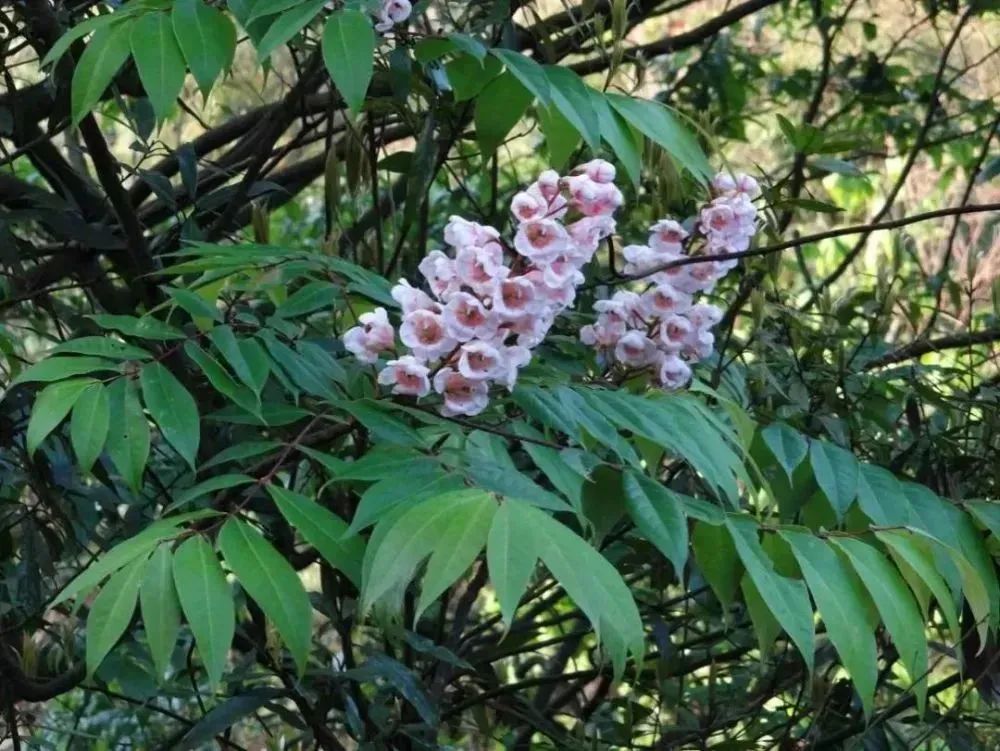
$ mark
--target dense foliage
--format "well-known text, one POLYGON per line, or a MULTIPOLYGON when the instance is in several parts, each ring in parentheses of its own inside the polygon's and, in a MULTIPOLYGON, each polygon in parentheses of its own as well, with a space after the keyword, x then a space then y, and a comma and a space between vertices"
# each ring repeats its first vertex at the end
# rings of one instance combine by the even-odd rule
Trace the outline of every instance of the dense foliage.
POLYGON ((19 748, 997 748, 1000 683, 998 272, 1000 26, 990 2, 593 0, 576 4, 383 0, 127 0, 121 3, 20 0, 0 11, 5 31, 0 119, 0 382, 0 742, 19 748))

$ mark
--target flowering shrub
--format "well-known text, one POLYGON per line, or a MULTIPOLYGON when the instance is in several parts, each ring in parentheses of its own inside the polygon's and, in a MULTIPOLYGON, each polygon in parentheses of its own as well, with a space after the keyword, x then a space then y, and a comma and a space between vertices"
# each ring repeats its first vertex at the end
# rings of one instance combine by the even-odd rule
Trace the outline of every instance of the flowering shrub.
MULTIPOLYGON (((399 337, 407 352, 398 354, 393 328, 383 307, 359 316, 359 324, 343 334, 344 346, 362 362, 374 364, 385 351, 397 354, 379 371, 378 382, 400 395, 423 397, 434 391, 442 397, 441 414, 474 416, 487 408, 490 384, 499 383, 512 391, 519 370, 531 360, 531 349, 543 341, 556 316, 572 304, 584 276, 581 270, 593 258, 601 242, 615 233, 614 212, 622 205, 622 193, 615 185, 615 166, 597 158, 561 177, 550 169, 511 200, 510 210, 517 228, 512 242, 507 243, 496 229, 454 216, 445 228, 444 238, 452 253, 434 250, 419 263, 431 295, 401 279, 390 293, 403 309, 399 337)), ((622 290, 595 305, 598 321, 582 328, 579 337, 631 372, 652 369, 665 389, 677 389, 691 381, 691 365, 709 356, 714 346, 713 328, 723 316, 719 307, 692 301, 695 294, 709 291, 738 261, 711 257, 745 251, 756 231, 757 211, 752 201, 760 192, 756 181, 750 176, 720 173, 712 182, 713 199, 699 211, 692 234, 674 219, 662 219, 651 227, 648 244, 624 246, 625 274, 646 280, 642 291, 622 290), (697 249, 707 257, 702 262, 689 255, 697 249), (693 262, 669 266, 685 257, 693 262)))
MULTIPOLYGON (((488 405, 490 384, 500 384, 512 391, 520 369, 531 360, 531 349, 543 341, 556 316, 574 302, 577 287, 584 279, 581 268, 592 259, 601 242, 615 231, 613 214, 623 201, 621 191, 614 185, 615 167, 607 161, 594 159, 563 178, 549 169, 525 190, 515 195, 510 206, 517 228, 512 242, 507 243, 496 229, 452 216, 443 234, 451 255, 435 249, 419 265, 431 295, 401 279, 391 292, 404 313, 398 336, 407 352, 389 360, 378 376, 378 383, 392 387, 392 393, 423 397, 434 391, 444 399, 439 411, 446 416, 480 414, 488 405)), ((376 363, 381 352, 396 352, 394 333, 383 307, 359 317, 359 325, 343 334, 344 346, 364 363, 376 363)))

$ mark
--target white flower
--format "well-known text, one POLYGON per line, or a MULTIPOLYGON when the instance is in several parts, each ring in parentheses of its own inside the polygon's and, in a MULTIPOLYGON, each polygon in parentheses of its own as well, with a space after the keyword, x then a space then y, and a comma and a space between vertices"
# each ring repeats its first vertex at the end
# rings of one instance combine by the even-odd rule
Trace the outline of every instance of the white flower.
POLYGON ((620 337, 615 346, 614 354, 617 361, 625 365, 633 367, 643 367, 653 362, 656 357, 656 345, 640 330, 630 330, 620 337))
POLYGON ((498 349, 489 343, 479 340, 473 340, 462 345, 459 351, 458 370, 461 375, 471 380, 492 380, 506 373, 507 368, 498 349))
POLYGON ((342 340, 346 349, 356 356, 360 361, 371 364, 377 361, 379 352, 393 349, 395 344, 395 332, 387 317, 385 309, 381 307, 358 316, 359 325, 350 329, 343 335, 342 340))
POLYGON ((397 359, 389 361, 386 366, 378 375, 378 383, 384 385, 393 385, 392 393, 420 397, 427 395, 430 391, 429 369, 415 357, 408 354, 397 359))
POLYGON ((415 310, 405 314, 400 329, 400 337, 403 343, 412 350, 415 355, 422 359, 434 359, 443 355, 454 349, 457 343, 446 331, 443 314, 428 310, 415 310))
POLYGON ((536 263, 544 263, 571 249, 571 238, 563 225, 554 219, 541 219, 522 223, 519 227, 514 240, 514 246, 517 252, 536 263))
POLYGON ((488 384, 484 381, 471 380, 449 366, 437 372, 433 379, 434 390, 444 397, 444 403, 440 410, 441 414, 447 416, 461 415, 472 416, 477 415, 485 409, 488 403, 488 384))
POLYGON ((474 338, 491 339, 495 334, 497 326, 495 316, 483 304, 477 297, 465 292, 458 292, 453 295, 444 309, 444 321, 447 332, 452 337, 462 342, 468 341, 474 338))
POLYGON ((687 384, 691 378, 691 370, 687 363, 674 354, 666 354, 659 360, 658 376, 663 387, 671 390, 680 388, 687 384))

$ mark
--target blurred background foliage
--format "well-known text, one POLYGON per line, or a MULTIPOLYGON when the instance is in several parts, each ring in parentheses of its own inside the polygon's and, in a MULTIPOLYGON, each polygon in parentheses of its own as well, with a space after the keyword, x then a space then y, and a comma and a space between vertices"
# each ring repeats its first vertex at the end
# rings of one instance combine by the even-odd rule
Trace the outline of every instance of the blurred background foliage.
MULTIPOLYGON (((758 244, 789 243, 786 250, 748 259, 715 293, 726 311, 708 381, 726 385, 761 424, 780 419, 952 499, 997 499, 1000 476, 1000 317, 1000 133, 1000 28, 995 3, 928 0, 613 0, 449 3, 420 2, 405 43, 479 23, 505 45, 575 69, 593 85, 669 102, 700 133, 711 162, 755 174, 765 188, 766 224, 758 244), (855 231, 815 242, 795 239, 852 226, 855 231), (953 207, 954 213, 911 222, 907 219, 953 207)), ((189 78, 179 108, 159 129, 132 70, 124 69, 88 124, 68 128, 68 83, 59 71, 40 67, 39 50, 101 3, 17 1, 0 9, 3 51, 0 109, 0 380, 8 381, 53 344, 94 330, 83 316, 96 311, 133 314, 146 308, 144 275, 122 256, 121 200, 146 234, 154 266, 188 238, 322 249, 393 277, 411 274, 453 212, 502 226, 509 195, 551 163, 584 153, 544 134, 531 117, 523 118, 492 160, 462 134, 470 127, 468 105, 436 99, 426 80, 402 78, 396 63, 378 70, 373 86, 382 93, 413 85, 405 106, 375 105, 350 123, 311 78, 309 33, 275 52, 263 67, 246 42, 206 101, 189 78), (432 117, 439 157, 426 185, 414 163, 429 147, 418 139, 432 117), (406 205, 415 187, 427 195, 414 219, 406 205)), ((593 645, 567 601, 550 603, 546 623, 481 646, 517 655, 495 666, 500 681, 523 685, 521 692, 497 692, 509 711, 498 720, 485 704, 444 711, 441 747, 718 748, 990 749, 1000 747, 995 647, 978 652, 931 629, 933 694, 927 716, 916 718, 906 697, 891 698, 869 731, 847 682, 832 661, 807 684, 789 650, 768 662, 747 657, 757 646, 743 614, 725 613, 696 577, 682 588, 661 560, 636 587, 637 600, 656 605, 654 667, 619 684, 591 670, 593 645), (963 647, 978 690, 954 677, 963 647)), ((0 633, 6 661, 16 654, 24 675, 56 675, 82 646, 74 619, 34 619, 61 564, 81 549, 61 531, 66 518, 82 536, 115 515, 124 538, 143 525, 143 509, 127 508, 105 484, 80 481, 65 450, 29 462, 22 441, 30 396, 21 390, 0 402, 0 633)), ((127 643, 83 688, 21 697, 16 710, 27 748, 177 748, 202 708, 200 695, 180 683, 160 688, 144 668, 141 646, 127 643)), ((306 748, 315 743, 298 717, 264 688, 244 694, 203 740, 232 748, 306 748)), ((637 236, 657 217, 690 214, 696 195, 663 148, 646 141, 641 184, 627 188, 618 233, 637 236)), ((390 715, 394 697, 420 702, 406 677, 388 672, 375 682, 369 710, 376 725, 390 715)), ((431 675, 440 656, 418 641, 404 649, 411 664, 431 675)), ((424 748, 410 736, 392 733, 381 747, 424 748)), ((326 622, 318 636, 336 652, 341 636, 326 622)), ((895 662, 888 660, 880 679, 890 686, 895 662)), ((430 65, 421 76, 447 75, 430 65)))

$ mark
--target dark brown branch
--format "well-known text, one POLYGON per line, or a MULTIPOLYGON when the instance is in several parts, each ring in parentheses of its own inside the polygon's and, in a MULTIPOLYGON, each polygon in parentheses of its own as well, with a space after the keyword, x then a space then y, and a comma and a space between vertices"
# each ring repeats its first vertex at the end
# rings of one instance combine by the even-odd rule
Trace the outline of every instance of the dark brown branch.
POLYGON ((1000 341, 1000 328, 993 328, 976 332, 972 332, 950 335, 931 340, 923 339, 914 342, 865 363, 863 370, 870 370, 920 357, 928 353, 1000 341))

